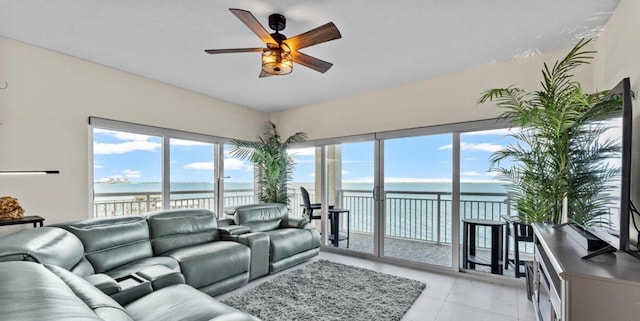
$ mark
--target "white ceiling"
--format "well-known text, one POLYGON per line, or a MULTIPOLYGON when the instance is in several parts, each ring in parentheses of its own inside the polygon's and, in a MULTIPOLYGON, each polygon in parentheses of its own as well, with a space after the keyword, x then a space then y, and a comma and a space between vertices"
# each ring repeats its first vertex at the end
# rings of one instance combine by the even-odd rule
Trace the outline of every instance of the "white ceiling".
POLYGON ((397 0, 335 0, 313 1, 287 0, 190 0, 0 0, 0 35, 74 56, 176 86, 268 112, 278 111, 429 78, 473 67, 569 47, 580 38, 597 36, 620 0, 397 0), (287 16, 287 29, 281 33, 291 37, 332 20, 342 33, 342 39, 303 49, 304 53, 335 64, 325 75, 296 64, 291 75, 259 79, 260 53, 205 55, 204 49, 263 47, 258 37, 229 12, 228 7, 250 10, 268 31, 267 16, 275 12, 287 16))

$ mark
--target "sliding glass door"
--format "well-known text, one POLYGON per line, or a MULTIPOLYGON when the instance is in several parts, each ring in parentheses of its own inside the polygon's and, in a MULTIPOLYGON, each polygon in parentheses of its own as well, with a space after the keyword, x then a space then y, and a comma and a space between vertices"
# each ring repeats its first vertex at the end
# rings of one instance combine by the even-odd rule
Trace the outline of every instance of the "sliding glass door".
POLYGON ((384 140, 384 247, 384 256, 394 258, 447 267, 452 267, 452 205, 452 134, 437 134, 384 140))
POLYGON ((375 141, 370 141, 330 145, 326 147, 327 163, 327 178, 328 204, 334 208, 329 213, 326 229, 328 232, 327 245, 371 254, 375 254, 375 218, 376 208, 373 196, 375 168, 375 141), (338 241, 334 241, 337 234, 338 241))
POLYGON ((215 144, 182 139, 169 138, 170 151, 169 162, 169 188, 170 208, 205 208, 216 212, 214 175, 215 176, 215 144))

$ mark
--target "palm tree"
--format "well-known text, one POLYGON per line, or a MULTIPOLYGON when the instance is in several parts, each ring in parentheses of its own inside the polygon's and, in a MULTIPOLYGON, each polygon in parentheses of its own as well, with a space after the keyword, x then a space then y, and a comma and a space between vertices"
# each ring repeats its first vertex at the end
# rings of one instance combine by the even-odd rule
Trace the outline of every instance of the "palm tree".
POLYGON ((290 144, 305 141, 307 137, 304 132, 298 132, 288 137, 283 143, 275 125, 271 122, 266 122, 263 135, 257 137, 257 141, 232 140, 232 147, 230 152, 233 156, 251 161, 255 165, 257 178, 259 201, 266 203, 280 203, 288 205, 290 200, 287 194, 287 189, 288 183, 292 178, 293 172, 295 165, 293 158, 288 155, 287 150, 290 144))
POLYGON ((567 199, 567 214, 570 219, 584 225, 603 224, 601 218, 606 212, 609 199, 605 192, 611 189, 611 179, 619 175, 619 169, 606 162, 608 158, 619 157, 620 147, 615 140, 598 141, 598 137, 609 128, 600 120, 621 109, 621 96, 607 95, 606 91, 589 94, 584 93, 580 84, 572 79, 571 71, 578 66, 586 64, 595 52, 582 50, 591 41, 582 39, 561 61, 557 61, 551 69, 544 63, 542 90, 530 92, 514 87, 491 89, 484 92, 478 102, 496 101, 498 107, 503 110, 501 117, 512 121, 513 125, 521 128, 520 132, 509 134, 518 141, 493 154, 491 160, 491 169, 498 171, 500 178, 508 182, 507 189, 514 196, 516 208, 521 219, 528 223, 535 222, 562 223, 563 200, 567 199), (501 162, 508 160, 514 161, 509 167, 501 167, 501 162))

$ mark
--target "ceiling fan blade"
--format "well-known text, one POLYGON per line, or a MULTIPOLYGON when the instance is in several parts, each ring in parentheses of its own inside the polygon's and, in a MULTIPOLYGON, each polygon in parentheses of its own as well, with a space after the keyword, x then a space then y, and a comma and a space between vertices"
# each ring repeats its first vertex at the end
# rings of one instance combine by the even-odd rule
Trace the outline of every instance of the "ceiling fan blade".
POLYGON ((319 59, 305 54, 298 51, 296 51, 293 56, 293 60, 294 62, 312 69, 322 73, 324 73, 331 68, 334 64, 319 59))
POLYGON ((290 46, 292 50, 297 50, 314 45, 325 42, 341 38, 341 34, 335 25, 331 22, 311 30, 288 39, 283 42, 290 46))
POLYGON ((262 69, 260 75, 259 73, 259 78, 263 78, 272 76, 272 75, 268 73, 263 70, 262 69))
POLYGON ((237 17, 250 29, 265 43, 277 43, 273 38, 266 30, 258 21, 252 13, 248 11, 240 9, 235 9, 231 8, 230 11, 237 17))
POLYGON ((260 52, 264 51, 264 48, 239 48, 235 49, 210 49, 204 50, 206 53, 211 54, 232 53, 253 52, 260 52))

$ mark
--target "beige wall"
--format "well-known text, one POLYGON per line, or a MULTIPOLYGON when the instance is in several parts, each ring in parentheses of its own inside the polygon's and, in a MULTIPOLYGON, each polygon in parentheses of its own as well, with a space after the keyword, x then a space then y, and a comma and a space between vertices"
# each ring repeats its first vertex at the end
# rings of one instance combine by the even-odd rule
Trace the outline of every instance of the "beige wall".
MULTIPOLYGON (((595 63, 595 84, 599 90, 608 89, 614 86, 625 77, 629 77, 631 81, 631 87, 637 96, 640 92, 640 20, 638 16, 640 12, 640 1, 634 0, 622 0, 607 24, 596 45, 598 53, 595 63)), ((634 110, 632 146, 631 191, 631 200, 636 206, 640 205, 640 147, 640 102, 637 98, 633 102, 634 110)), ((638 235, 634 228, 630 225, 630 233, 632 240, 636 240, 638 235)), ((637 221, 640 217, 636 216, 637 221)))
MULTIPOLYGON (((89 217, 89 152, 88 116, 93 116, 225 137, 252 139, 261 131, 263 122, 269 120, 268 114, 92 63, 79 59, 0 37, 0 82, 7 80, 8 88, 0 91, 0 170, 19 169, 60 169, 61 175, 31 176, 0 176, 0 195, 16 196, 29 215, 40 215, 46 217, 46 224, 89 217)), ((0 228, 0 234, 5 234, 10 228, 0 228)))
MULTIPOLYGON (((0 92, 0 169, 60 169, 61 175, 0 177, 0 195, 17 196, 29 214, 46 216, 48 224, 89 216, 89 141, 87 118, 93 116, 227 137, 251 139, 261 130, 263 122, 271 118, 285 135, 298 131, 306 131, 311 140, 491 118, 497 116, 499 110, 489 105, 477 106, 476 101, 484 89, 514 84, 529 89, 537 89, 542 62, 553 62, 565 54, 566 50, 476 68, 432 79, 302 107, 270 115, 247 108, 88 62, 0 37, 0 81, 7 80, 9 88, 0 92)), ((623 0, 593 48, 599 51, 593 65, 582 67, 576 74, 587 90, 609 88, 625 76, 631 76, 634 89, 638 92, 640 70, 637 55, 640 50, 640 22, 635 17, 640 10, 640 0, 623 0)), ((12 229, 2 228, 0 235, 12 229)), ((640 141, 636 133, 635 142, 640 141)))
MULTIPOLYGON (((277 124, 284 135, 289 135, 297 131, 307 132, 310 140, 420 127, 493 118, 499 114, 497 108, 489 104, 477 105, 476 101, 485 89, 514 85, 531 90, 537 89, 541 78, 540 71, 544 62, 552 63, 566 55, 568 49, 522 59, 478 67, 468 70, 432 79, 302 107, 272 114, 272 120, 277 124)), ((589 92, 593 86, 593 65, 586 65, 576 70, 576 77, 589 92)))

